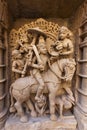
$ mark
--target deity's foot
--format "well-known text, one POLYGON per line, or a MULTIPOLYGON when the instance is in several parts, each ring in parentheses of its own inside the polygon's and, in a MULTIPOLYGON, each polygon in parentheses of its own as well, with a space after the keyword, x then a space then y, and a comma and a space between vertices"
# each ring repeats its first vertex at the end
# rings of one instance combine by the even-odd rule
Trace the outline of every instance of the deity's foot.
POLYGON ((28 122, 28 117, 25 115, 21 117, 20 120, 23 124, 24 123, 28 122))
POLYGON ((50 118, 52 121, 56 121, 57 120, 57 116, 54 114, 53 113, 50 117, 50 118))

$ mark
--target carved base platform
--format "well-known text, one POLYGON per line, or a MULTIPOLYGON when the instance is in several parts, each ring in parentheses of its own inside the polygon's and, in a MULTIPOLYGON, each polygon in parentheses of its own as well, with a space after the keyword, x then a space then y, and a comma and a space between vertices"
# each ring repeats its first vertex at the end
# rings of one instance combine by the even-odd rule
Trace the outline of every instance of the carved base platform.
POLYGON ((22 123, 20 122, 18 117, 9 117, 9 118, 6 123, 5 128, 5 130, 76 130, 77 122, 74 116, 68 116, 64 117, 62 119, 58 119, 57 121, 52 121, 48 118, 50 117, 45 117, 31 118, 30 117, 29 122, 25 123, 22 123))

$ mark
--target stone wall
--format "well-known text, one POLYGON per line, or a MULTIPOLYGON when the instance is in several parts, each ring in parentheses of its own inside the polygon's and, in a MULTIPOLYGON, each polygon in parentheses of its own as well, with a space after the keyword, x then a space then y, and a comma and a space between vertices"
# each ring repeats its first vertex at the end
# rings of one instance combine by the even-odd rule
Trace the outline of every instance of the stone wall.
POLYGON ((76 91, 75 96, 76 94, 76 100, 77 104, 75 108, 75 113, 78 124, 78 129, 81 130, 86 130, 87 128, 87 110, 86 112, 87 108, 86 106, 87 102, 87 72, 86 74, 87 66, 86 68, 87 64, 87 32, 86 34, 87 30, 87 0, 85 0, 85 1, 79 8, 76 12, 75 14, 71 19, 72 23, 71 25, 73 26, 71 26, 75 35, 76 55, 77 68, 76 75, 76 91))

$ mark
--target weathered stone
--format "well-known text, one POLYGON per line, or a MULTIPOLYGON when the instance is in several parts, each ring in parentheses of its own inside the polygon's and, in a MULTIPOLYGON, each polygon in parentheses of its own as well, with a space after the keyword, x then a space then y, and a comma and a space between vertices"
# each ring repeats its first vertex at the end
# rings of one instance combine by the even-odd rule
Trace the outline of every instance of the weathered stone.
POLYGON ((77 122, 74 116, 68 116, 66 117, 65 117, 61 119, 59 119, 55 122, 54 120, 54 122, 49 120, 49 117, 45 117, 31 118, 30 117, 29 122, 25 123, 22 123, 20 122, 18 117, 9 117, 9 118, 6 123, 5 126, 5 130, 76 130, 77 122))

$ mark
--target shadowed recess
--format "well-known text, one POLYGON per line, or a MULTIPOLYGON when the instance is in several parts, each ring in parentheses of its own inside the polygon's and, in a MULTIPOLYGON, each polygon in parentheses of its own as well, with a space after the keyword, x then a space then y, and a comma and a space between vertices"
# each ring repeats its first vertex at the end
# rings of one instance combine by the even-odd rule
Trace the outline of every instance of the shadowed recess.
POLYGON ((37 18, 41 17, 46 18, 56 18, 58 17, 63 18, 67 18, 74 14, 76 10, 84 0, 7 0, 8 2, 9 9, 13 17, 13 18, 17 19, 15 18, 37 18))

